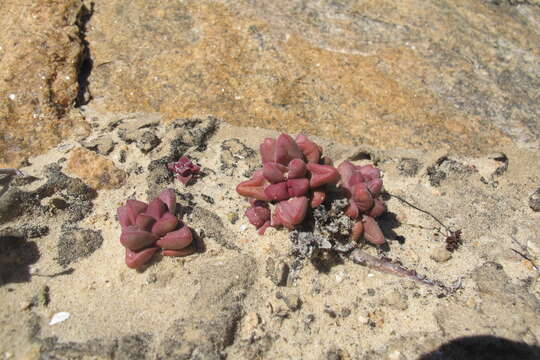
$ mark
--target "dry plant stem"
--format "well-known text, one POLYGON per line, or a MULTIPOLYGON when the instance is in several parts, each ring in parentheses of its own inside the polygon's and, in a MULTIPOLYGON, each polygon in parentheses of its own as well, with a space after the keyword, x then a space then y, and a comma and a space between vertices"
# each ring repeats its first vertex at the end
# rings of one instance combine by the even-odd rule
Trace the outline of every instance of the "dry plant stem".
POLYGON ((406 200, 399 196, 387 192, 390 196, 395 198, 409 206, 417 210, 430 216, 431 217, 438 223, 449 233, 451 233, 451 230, 435 216, 429 212, 418 207, 412 204, 406 200))
POLYGON ((446 286, 439 281, 430 279, 422 275, 418 274, 415 270, 411 270, 397 264, 391 262, 385 259, 381 259, 371 255, 359 249, 355 249, 349 256, 352 261, 356 263, 370 268, 380 272, 391 274, 401 277, 408 278, 418 283, 430 286, 437 286, 449 292, 452 292, 456 290, 460 287, 460 283, 451 287, 446 286))

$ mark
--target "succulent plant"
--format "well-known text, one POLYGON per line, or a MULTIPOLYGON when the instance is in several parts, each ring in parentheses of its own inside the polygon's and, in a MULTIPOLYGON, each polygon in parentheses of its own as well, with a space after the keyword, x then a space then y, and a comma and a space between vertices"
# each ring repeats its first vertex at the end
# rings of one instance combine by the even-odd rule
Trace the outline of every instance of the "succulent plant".
POLYGON ((191 229, 175 216, 176 204, 176 196, 173 189, 166 189, 148 204, 137 200, 127 200, 125 204, 117 209, 118 218, 122 228, 120 239, 121 244, 125 247, 125 261, 128 267, 137 268, 148 262, 160 248, 163 256, 184 256, 192 254, 194 250, 192 243, 192 234, 191 229))
POLYGON ((290 230, 303 223, 313 209, 324 203, 329 194, 348 199, 348 204, 344 212, 353 222, 349 238, 355 242, 363 235, 367 241, 379 245, 386 241, 375 219, 387 210, 380 195, 383 185, 379 170, 371 165, 357 166, 348 161, 342 162, 336 169, 331 158, 322 155, 324 149, 301 133, 294 140, 290 135, 282 134, 275 139, 266 138, 260 146, 262 168, 255 171, 250 179, 239 184, 236 189, 239 194, 247 198, 251 205, 245 213, 250 223, 258 229, 259 234, 263 234, 268 227, 284 226, 290 230))
POLYGON ((200 167, 192 163, 192 162, 187 156, 183 156, 176 162, 172 162, 167 165, 168 169, 174 173, 176 178, 180 181, 185 185, 187 185, 195 175, 199 174, 200 170, 200 167))

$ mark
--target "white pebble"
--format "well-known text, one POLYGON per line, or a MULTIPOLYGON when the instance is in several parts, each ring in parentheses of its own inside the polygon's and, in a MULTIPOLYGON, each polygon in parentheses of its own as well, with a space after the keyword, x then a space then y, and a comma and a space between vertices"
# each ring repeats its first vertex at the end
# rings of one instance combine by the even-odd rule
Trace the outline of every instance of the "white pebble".
POLYGON ((14 94, 9 94, 8 96, 10 100, 15 100, 16 99, 16 95, 14 94))
POLYGON ((240 231, 245 231, 247 229, 247 225, 244 224, 240 226, 240 231))
POLYGON ((372 277, 375 275, 373 273, 369 273, 368 272, 367 277, 372 277))
POLYGON ((49 323, 49 325, 54 325, 58 323, 62 322, 66 320, 70 317, 70 313, 66 312, 59 312, 55 314, 54 314, 49 323))

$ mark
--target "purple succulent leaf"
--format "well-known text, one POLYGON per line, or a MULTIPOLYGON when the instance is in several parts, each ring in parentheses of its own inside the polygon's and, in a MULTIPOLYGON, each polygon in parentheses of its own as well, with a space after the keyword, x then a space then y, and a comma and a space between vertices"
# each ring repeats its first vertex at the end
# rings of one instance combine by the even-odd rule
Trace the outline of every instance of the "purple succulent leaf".
POLYGON ((262 173, 262 169, 255 171, 251 179, 243 182, 237 185, 236 189, 237 193, 245 197, 252 198, 257 200, 268 201, 270 200, 265 193, 264 190, 267 184, 267 182, 262 173))
POLYGON ((348 204, 350 205, 344 211, 347 216, 352 219, 356 219, 359 217, 360 213, 358 207, 354 201, 352 201, 348 204))
POLYGON ((174 190, 169 188, 162 191, 158 196, 159 199, 164 202, 168 209, 168 211, 174 214, 176 209, 176 195, 174 191, 174 190))
POLYGON ((336 183, 340 180, 340 175, 337 170, 337 169, 332 166, 327 165, 323 165, 312 163, 308 163, 307 167, 311 174, 310 184, 311 188, 317 188, 323 185, 331 183, 336 183))
POLYGON ((293 159, 297 158, 301 159, 303 158, 303 154, 296 143, 289 134, 282 134, 277 137, 275 148, 274 162, 286 165, 293 159))
POLYGON ((131 199, 126 201, 126 206, 129 208, 136 214, 142 213, 146 211, 147 209, 148 204, 147 204, 144 202, 136 200, 131 200, 131 199))
POLYGON ((375 219, 369 216, 363 215, 362 221, 364 224, 364 237, 367 241, 372 243, 378 245, 385 243, 385 239, 383 234, 380 228, 375 219))
POLYGON ((264 192, 268 199, 272 201, 281 201, 286 200, 290 198, 290 196, 288 192, 287 182, 284 181, 279 183, 273 184, 268 185, 264 190, 264 192))
POLYGON ((261 158, 263 164, 267 162, 274 162, 275 152, 275 146, 276 142, 275 139, 270 138, 266 138, 260 146, 260 150, 261 158))
POLYGON ((259 231, 257 231, 259 235, 264 235, 265 232, 267 228, 271 226, 271 222, 270 221, 266 221, 258 230, 259 231))
POLYGON ((148 206, 146 213, 148 215, 152 216, 154 219, 159 220, 167 210, 167 205, 162 201, 158 198, 152 200, 148 206))
POLYGON ((305 178, 300 178, 296 179, 291 179, 287 180, 286 185, 287 183, 287 190, 290 197, 297 197, 306 195, 309 190, 309 180, 305 178))
POLYGON ((152 229, 152 233, 159 237, 163 236, 167 233, 172 231, 176 229, 179 223, 177 218, 171 213, 167 212, 153 225, 152 229))
POLYGON ((260 206, 255 206, 246 210, 245 214, 249 222, 257 228, 257 229, 263 226, 266 222, 270 220, 271 212, 268 208, 260 206))
POLYGON ((303 160, 299 159, 293 159, 289 162, 288 167, 289 171, 288 172, 288 179, 304 178, 306 176, 307 170, 306 164, 303 160))
POLYGON ((348 161, 343 161, 338 167, 337 169, 340 175, 341 179, 341 183, 343 187, 348 188, 349 186, 349 181, 355 170, 355 166, 351 163, 348 161))
POLYGON ((180 249, 176 250, 168 249, 163 249, 162 251, 162 255, 164 256, 177 257, 181 257, 190 255, 194 253, 196 248, 190 247, 187 248, 180 249))
POLYGON ((378 217, 383 214, 386 210, 386 206, 384 202, 383 201, 379 199, 376 199, 375 198, 373 207, 369 210, 368 215, 374 218, 378 217))
POLYGON ((146 231, 151 231, 152 227, 154 224, 156 220, 152 217, 144 213, 138 215, 135 224, 138 229, 146 231))
POLYGON ((145 231, 141 230, 134 226, 129 226, 124 228, 120 237, 120 241, 123 246, 132 250, 135 251, 148 246, 154 243, 158 239, 155 235, 150 232, 145 231))
POLYGON ((138 268, 149 261, 155 253, 159 248, 155 247, 151 247, 142 250, 138 252, 133 251, 127 248, 125 250, 125 262, 128 267, 134 269, 138 268))
POLYGON ((380 178, 380 170, 377 168, 371 165, 365 165, 359 167, 359 171, 363 176, 365 178, 365 182, 373 179, 380 178))
POLYGON ((287 167, 281 164, 272 162, 267 162, 263 164, 263 177, 271 183, 277 183, 285 180, 285 174, 288 170, 287 167))
POLYGON ((117 209, 117 213, 119 221, 122 227, 125 227, 130 226, 135 224, 131 221, 130 213, 129 215, 130 209, 126 206, 122 206, 118 208, 117 209))
POLYGON ((354 223, 352 228, 351 231, 350 238, 352 241, 356 241, 359 240, 362 235, 364 231, 364 226, 362 221, 360 220, 354 223))
POLYGON ((169 233, 168 233, 157 241, 156 245, 164 249, 173 250, 178 250, 183 249, 188 246, 192 243, 192 233, 189 227, 185 226, 180 229, 169 233))
POLYGON ((277 204, 274 214, 272 217, 272 226, 282 225, 290 229, 291 229, 296 225, 301 223, 304 219, 306 215, 308 207, 308 201, 307 197, 296 197, 290 199, 287 201, 282 201, 277 204))
POLYGON ((315 189, 312 191, 311 204, 310 202, 311 208, 315 208, 321 205, 324 201, 326 197, 326 192, 322 189, 315 189))
POLYGON ((296 142, 299 148, 307 160, 308 163, 319 163, 322 151, 322 149, 317 144, 312 141, 306 136, 303 134, 299 134, 296 138, 296 142))
POLYGON ((352 199, 357 206, 360 212, 366 212, 370 210, 374 204, 374 200, 365 183, 359 183, 354 185, 352 189, 352 199))

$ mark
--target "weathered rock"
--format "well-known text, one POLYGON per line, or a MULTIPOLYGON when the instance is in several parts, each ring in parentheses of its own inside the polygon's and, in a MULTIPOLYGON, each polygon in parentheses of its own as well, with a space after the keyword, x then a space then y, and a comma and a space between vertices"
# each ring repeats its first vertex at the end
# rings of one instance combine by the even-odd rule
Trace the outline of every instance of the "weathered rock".
POLYGON ((160 140, 156 135, 149 131, 144 131, 137 139, 137 146, 142 152, 147 153, 154 149, 154 148, 160 144, 160 140))
POLYGON ((111 136, 107 135, 105 135, 92 140, 83 142, 82 145, 86 148, 90 149, 91 150, 96 150, 99 154, 103 155, 107 155, 108 154, 113 150, 114 146, 114 144, 111 136))
POLYGON ((117 188, 123 185, 125 181, 126 174, 115 166, 113 162, 103 157, 81 148, 77 148, 71 152, 67 165, 68 170, 79 177, 92 188, 97 190, 104 189, 112 189, 117 188))
POLYGON ((71 111, 77 100, 80 87, 78 82, 84 58, 84 45, 81 32, 89 11, 82 1, 72 0, 60 0, 52 2, 35 2, 27 0, 3 4, 0 22, 7 31, 0 33, 0 134, 0 167, 7 165, 18 166, 27 156, 39 153, 57 144, 68 136, 87 134, 88 126, 78 112, 71 111))
POLYGON ((394 1, 332 2, 317 1, 306 4, 300 0, 263 2, 243 1, 217 3, 208 1, 148 5, 144 0, 97 2, 88 37, 95 66, 89 79, 94 96, 103 98, 106 107, 114 111, 160 111, 170 119, 210 113, 231 123, 324 135, 349 144, 361 142, 388 149, 396 146, 466 150, 486 149, 511 139, 523 145, 537 146, 540 129, 536 120, 540 113, 535 93, 539 80, 538 30, 532 26, 540 16, 538 7, 511 7, 482 1, 468 0, 458 4, 452 1, 413 1, 398 5, 394 1))

